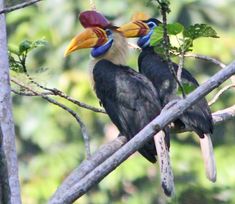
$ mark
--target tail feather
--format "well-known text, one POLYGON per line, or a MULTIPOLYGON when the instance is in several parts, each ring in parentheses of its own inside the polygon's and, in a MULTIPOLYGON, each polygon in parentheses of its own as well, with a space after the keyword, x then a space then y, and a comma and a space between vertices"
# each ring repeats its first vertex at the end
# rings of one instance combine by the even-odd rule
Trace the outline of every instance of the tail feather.
POLYGON ((210 181, 215 182, 216 180, 216 165, 213 151, 213 147, 211 139, 210 134, 204 134, 204 138, 200 138, 200 143, 202 155, 204 162, 207 177, 210 181))
POLYGON ((172 170, 170 162, 169 152, 167 146, 165 142, 165 132, 163 131, 159 131, 154 137, 155 146, 157 151, 158 158, 160 169, 161 183, 163 190, 164 188, 164 193, 168 196, 172 196, 174 193, 174 179, 172 170))

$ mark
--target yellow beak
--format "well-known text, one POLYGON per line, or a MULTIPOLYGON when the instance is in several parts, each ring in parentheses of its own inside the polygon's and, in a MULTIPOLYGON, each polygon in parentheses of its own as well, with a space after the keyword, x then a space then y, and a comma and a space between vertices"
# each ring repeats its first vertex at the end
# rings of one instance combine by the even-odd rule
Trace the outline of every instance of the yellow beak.
POLYGON ((64 56, 68 56, 71 53, 77 50, 85 48, 90 48, 103 45, 105 43, 108 41, 108 38, 105 31, 102 29, 98 27, 91 27, 93 28, 88 28, 84 31, 73 38, 66 49, 64 53, 64 56))
POLYGON ((118 28, 117 30, 123 33, 124 36, 128 38, 137 37, 145 36, 150 30, 147 24, 141 21, 132 21, 132 22, 125 24, 118 28))

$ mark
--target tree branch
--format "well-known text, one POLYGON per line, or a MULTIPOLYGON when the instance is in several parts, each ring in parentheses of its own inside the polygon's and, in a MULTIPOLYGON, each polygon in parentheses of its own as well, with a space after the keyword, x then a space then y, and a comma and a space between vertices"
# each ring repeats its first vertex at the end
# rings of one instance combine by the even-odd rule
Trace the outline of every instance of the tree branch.
POLYGON ((20 87, 25 89, 35 95, 37 95, 41 97, 51 103, 63 109, 69 113, 75 118, 79 125, 81 129, 82 134, 84 141, 86 150, 86 154, 87 158, 89 158, 91 154, 90 151, 90 144, 88 132, 86 127, 79 115, 76 113, 74 111, 63 104, 45 95, 38 94, 36 91, 29 87, 25 85, 13 78, 12 77, 11 81, 20 86, 20 87))
MULTIPOLYGON (((139 133, 123 146, 102 163, 95 168, 89 173, 85 176, 77 183, 69 188, 70 189, 62 193, 64 195, 59 197, 61 198, 54 197, 50 200, 49 204, 69 203, 73 202, 87 192, 90 188, 101 180, 112 171, 132 154, 136 151, 158 131, 163 128, 172 121, 181 115, 184 111, 195 103, 230 77, 235 74, 235 61, 224 69, 220 71, 199 87, 191 93, 184 99, 179 100, 177 103, 167 110, 162 111, 160 115, 158 116, 149 124, 143 129, 139 133)), ((222 118, 230 119, 230 118, 235 116, 235 107, 231 107, 225 112, 216 112, 214 116, 217 119, 213 120, 218 123, 223 120, 222 118), (223 117, 228 110, 229 113, 234 112, 223 117)))
MULTIPOLYGON (((71 187, 77 183, 86 175, 99 165, 124 145, 127 141, 126 137, 122 136, 120 136, 108 143, 101 146, 89 159, 90 160, 84 160, 76 169, 72 171, 69 175, 58 188, 52 197, 51 200, 52 203, 59 203, 60 199, 62 199, 66 191, 70 189, 71 187)), ((214 125, 217 125, 227 121, 235 117, 235 105, 233 106, 216 112, 212 114, 213 120, 214 125)), ((193 131, 188 129, 180 130, 182 129, 177 129, 177 127, 173 127, 173 130, 171 127, 171 131, 175 133, 181 133, 187 131, 193 131)))
POLYGON ((225 68, 226 66, 224 63, 220 62, 220 61, 208 56, 198 54, 188 53, 183 56, 187 57, 191 57, 203 60, 209 61, 221 67, 221 68, 225 68))
MULTIPOLYGON (((3 147, 7 162, 8 176, 8 183, 9 181, 11 195, 10 196, 10 203, 19 204, 21 203, 20 188, 19 180, 18 175, 18 165, 16 148, 15 143, 15 134, 13 118, 12 113, 12 106, 10 86, 9 73, 9 65, 8 58, 7 41, 6 26, 5 15, 1 14, 0 17, 0 114, 1 128, 3 136, 3 147)), ((3 0, 0 0, 0 10, 2 9, 4 4, 3 0)))
POLYGON ((7 166, 7 162, 5 154, 3 147, 3 135, 1 127, 1 122, 0 125, 0 168, 1 166, 0 171, 0 203, 9 204, 10 204, 11 196, 9 182, 8 170, 7 166))
POLYGON ((213 118, 213 121, 215 125, 221 124, 222 123, 226 121, 234 118, 235 116, 235 105, 234 105, 230 107, 222 110, 220 110, 212 114, 213 118))
POLYGON ((35 85, 39 88, 44 90, 52 92, 51 93, 51 95, 58 96, 67 100, 71 102, 80 107, 96 112, 100 113, 104 113, 106 114, 105 110, 101 108, 97 108, 84 103, 77 100, 67 95, 63 92, 60 90, 54 88, 52 89, 53 88, 48 88, 40 84, 34 80, 33 79, 26 71, 26 75, 30 82, 35 85))
POLYGON ((234 88, 235 86, 235 84, 231 84, 229 85, 228 85, 222 88, 213 98, 209 103, 209 106, 212 106, 219 98, 224 92, 231 88, 234 88))
POLYGON ((20 9, 30 6, 33 4, 37 3, 38 2, 43 0, 30 0, 32 1, 23 2, 25 3, 18 4, 14 6, 5 8, 0 10, 0 14, 7 13, 20 9))
POLYGON ((92 10, 96 10, 96 6, 94 0, 89 0, 90 7, 92 10))
POLYGON ((77 183, 86 175, 99 165, 105 160, 109 157, 127 142, 127 141, 126 137, 122 136, 118 136, 117 138, 110 142, 101 146, 88 160, 85 160, 68 176, 58 188, 55 193, 51 198, 51 202, 58 202, 55 200, 60 200, 64 196, 64 192, 68 191, 71 187, 77 183))
POLYGON ((182 93, 183 98, 187 97, 186 96, 184 89, 181 83, 181 78, 182 66, 181 63, 176 74, 175 70, 173 66, 173 63, 170 58, 169 47, 170 46, 169 37, 167 31, 167 13, 170 11, 168 6, 170 5, 168 3, 164 1, 156 0, 158 3, 160 7, 161 11, 163 27, 163 42, 164 54, 167 61, 168 67, 176 82, 178 86, 182 93), (178 77, 179 74, 179 79, 178 77))

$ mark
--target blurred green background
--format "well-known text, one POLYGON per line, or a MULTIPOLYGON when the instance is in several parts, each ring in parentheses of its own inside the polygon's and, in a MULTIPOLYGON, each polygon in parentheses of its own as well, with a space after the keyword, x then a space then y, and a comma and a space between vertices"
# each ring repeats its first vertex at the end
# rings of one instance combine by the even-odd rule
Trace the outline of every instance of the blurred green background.
MULTIPOLYGON (((92 189, 89 194, 82 197, 77 203, 86 204, 104 204, 115 203, 140 204, 144 203, 153 204, 178 203, 182 204, 217 203, 235 203, 235 119, 215 128, 213 139, 218 173, 218 181, 214 184, 210 183, 205 176, 197 137, 192 133, 172 135, 171 141, 171 155, 175 180, 176 196, 172 199, 168 199, 163 195, 159 181, 158 167, 148 162, 137 153, 132 156, 99 184, 92 189)), ((79 127, 75 120, 66 112, 40 98, 32 97, 24 97, 13 95, 15 124, 16 122, 17 148, 19 157, 20 175, 23 204, 45 203, 61 182, 84 158, 84 145, 79 127)), ((51 88, 57 87, 76 99, 98 107, 99 103, 94 94, 89 74, 89 50, 82 50, 65 59, 63 55, 66 46, 72 37, 82 30, 77 17, 80 12, 89 8, 89 0, 73 0, 69 1, 63 0, 44 0, 36 5, 7 14, 7 19, 9 43, 17 45, 22 41, 26 39, 33 41, 44 38, 49 42, 48 46, 34 50, 28 58, 27 65, 29 73, 40 83, 51 88)), ((180 22, 187 26, 196 23, 206 23, 212 25, 218 33, 220 39, 200 39, 195 42, 194 52, 214 57, 226 63, 230 63, 234 59, 235 51, 235 2, 231 0, 224 0, 216 1, 183 0, 179 1, 172 1, 168 22, 180 22)), ((113 0, 95 0, 97 9, 102 12, 117 25, 128 22, 135 11, 144 11, 155 17, 161 18, 157 9, 149 0, 136 1, 132 0, 121 1, 113 0)), ((83 119, 89 130, 90 136, 92 153, 102 144, 116 137, 117 131, 107 116, 78 108, 69 102, 65 104, 77 112, 83 119)), ((204 61, 186 58, 186 66, 201 83, 218 71, 219 67, 204 61)), ((228 90, 212 108, 213 111, 225 108, 235 103, 235 94, 233 90, 228 90)), ((131 50, 129 55, 128 66, 137 67, 137 61, 138 51, 131 50)), ((8 7, 23 1, 6 1, 8 7)), ((215 91, 207 97, 209 101, 212 97, 215 91)))

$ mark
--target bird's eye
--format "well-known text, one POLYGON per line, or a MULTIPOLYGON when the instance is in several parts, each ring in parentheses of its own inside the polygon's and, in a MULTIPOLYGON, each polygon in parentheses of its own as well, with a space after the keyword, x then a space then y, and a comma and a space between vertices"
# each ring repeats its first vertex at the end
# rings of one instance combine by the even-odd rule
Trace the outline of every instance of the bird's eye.
POLYGON ((112 31, 108 29, 106 29, 106 33, 108 37, 109 36, 112 34, 112 31))
POLYGON ((156 24, 153 22, 149 22, 147 23, 150 29, 154 28, 155 26, 156 28, 156 24))

